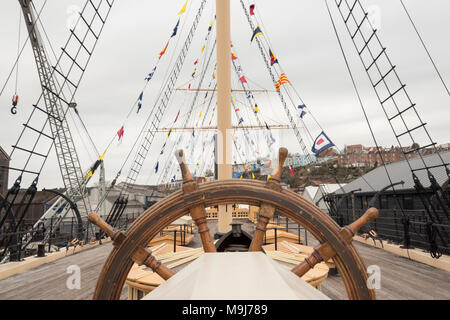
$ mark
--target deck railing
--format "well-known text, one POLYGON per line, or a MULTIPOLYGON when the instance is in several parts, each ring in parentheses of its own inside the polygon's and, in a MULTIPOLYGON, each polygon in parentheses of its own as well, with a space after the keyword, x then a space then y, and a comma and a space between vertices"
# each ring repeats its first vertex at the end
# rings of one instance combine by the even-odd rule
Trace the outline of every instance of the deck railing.
MULTIPOLYGON (((360 231, 362 234, 367 233, 371 230, 375 231, 379 238, 410 248, 417 247, 429 251, 431 245, 436 245, 441 252, 445 254, 450 254, 449 236, 450 234, 450 225, 444 212, 438 212, 441 222, 432 221, 425 210, 413 210, 387 209, 381 209, 378 218, 374 220, 366 226, 360 231)), ((338 224, 346 225, 357 219, 366 211, 362 209, 338 209, 338 216, 331 216, 338 224)))

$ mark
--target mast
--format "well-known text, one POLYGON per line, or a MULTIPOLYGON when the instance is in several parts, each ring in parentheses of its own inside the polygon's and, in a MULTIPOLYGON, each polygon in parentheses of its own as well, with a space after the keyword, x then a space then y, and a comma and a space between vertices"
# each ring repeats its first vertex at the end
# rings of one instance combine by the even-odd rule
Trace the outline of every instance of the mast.
MULTIPOLYGON (((232 152, 231 137, 226 136, 232 132, 231 111, 231 43, 230 0, 216 0, 216 19, 217 25, 216 29, 217 47, 217 69, 218 111, 217 118, 218 140, 216 151, 217 156, 218 180, 232 179, 232 165, 231 167, 232 152)), ((225 233, 231 230, 232 212, 230 205, 219 205, 218 216, 218 233, 225 233)))

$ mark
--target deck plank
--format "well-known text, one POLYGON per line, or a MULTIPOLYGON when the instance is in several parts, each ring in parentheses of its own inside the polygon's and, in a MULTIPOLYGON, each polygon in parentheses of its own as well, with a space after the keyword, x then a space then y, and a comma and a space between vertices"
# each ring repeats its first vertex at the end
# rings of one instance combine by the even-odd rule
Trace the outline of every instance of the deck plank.
MULTIPOLYGON (((112 248, 112 243, 108 243, 64 258, 0 281, 0 300, 7 300, 30 299, 37 300, 86 300, 92 298, 97 280, 103 265, 112 248), (72 265, 77 265, 80 267, 81 279, 81 289, 68 290, 66 283, 70 275, 67 272, 67 268, 72 265)), ((126 298, 126 289, 125 287, 122 296, 126 298)))

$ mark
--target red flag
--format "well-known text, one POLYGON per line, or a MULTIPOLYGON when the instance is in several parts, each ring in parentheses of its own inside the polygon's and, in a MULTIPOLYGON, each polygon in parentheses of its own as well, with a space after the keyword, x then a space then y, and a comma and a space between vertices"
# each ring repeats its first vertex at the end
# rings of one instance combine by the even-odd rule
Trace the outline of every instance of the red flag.
POLYGON ((191 89, 191 84, 189 84, 188 89, 191 89))
POLYGON ((232 53, 232 60, 236 60, 237 58, 236 54, 233 52, 232 53))
POLYGON ((293 177, 294 175, 295 177, 295 174, 291 166, 289 166, 290 171, 293 177))
POLYGON ((242 76, 239 80, 243 83, 247 83, 247 82, 244 76, 242 76))
POLYGON ((198 58, 194 63, 194 65, 197 65, 198 62, 198 58))
POLYGON ((255 4, 251 4, 253 5, 250 5, 250 15, 254 15, 255 4))
POLYGON ((122 126, 117 133, 118 135, 118 140, 120 141, 124 134, 124 126, 122 126))
POLYGON ((181 111, 179 111, 175 119, 174 123, 176 123, 178 119, 180 112, 181 111))

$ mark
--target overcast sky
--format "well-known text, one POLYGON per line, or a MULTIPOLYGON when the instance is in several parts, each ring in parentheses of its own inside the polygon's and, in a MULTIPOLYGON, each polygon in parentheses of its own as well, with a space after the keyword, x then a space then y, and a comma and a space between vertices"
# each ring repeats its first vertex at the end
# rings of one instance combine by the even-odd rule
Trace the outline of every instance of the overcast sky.
MULTIPOLYGON (((326 133, 341 150, 344 145, 360 143, 371 147, 373 143, 353 88, 333 31, 324 2, 320 0, 256 0, 256 5, 263 22, 263 30, 288 77, 326 133)), ((99 151, 103 151, 122 124, 132 104, 136 99, 143 85, 143 80, 156 63, 158 54, 166 43, 178 19, 177 13, 186 0, 158 1, 132 0, 116 0, 108 21, 76 97, 81 115, 99 151)), ((409 92, 429 130, 432 137, 439 144, 450 142, 449 117, 450 99, 439 80, 398 0, 369 0, 361 2, 367 7, 371 6, 380 13, 379 35, 409 92)), ((40 93, 40 86, 31 49, 28 44, 20 60, 18 87, 20 102, 16 116, 10 113, 15 77, 12 78, 0 99, 0 144, 9 154, 40 93)), ((450 84, 450 45, 448 38, 450 27, 450 2, 446 0, 404 0, 445 81, 450 84)), ((273 89, 272 84, 256 44, 250 45, 251 32, 238 0, 232 0, 232 40, 251 87, 273 89)), ((134 114, 125 124, 125 135, 122 143, 114 142, 105 159, 107 180, 113 179, 134 142, 155 101, 171 57, 176 54, 173 44, 168 50, 166 60, 159 65, 160 75, 155 77, 145 95, 143 107, 139 115, 134 114)), ((396 145, 395 140, 337 11, 333 0, 331 8, 371 121, 380 144, 386 146, 396 145)), ((2 1, 0 13, 0 85, 3 86, 17 55, 20 9, 17 0, 2 1)), ((75 8, 84 6, 84 0, 48 0, 42 15, 43 24, 58 55, 68 36, 67 22, 71 19, 75 8)), ((209 1, 177 85, 185 87, 191 76, 194 61, 200 56, 200 49, 215 10, 215 1, 209 1)), ((276 95, 260 94, 256 96, 264 117, 271 124, 289 124, 276 95)), ((81 127, 80 122, 69 122, 84 171, 90 166, 96 157, 85 135, 77 134, 81 127)), ((153 170, 162 144, 167 134, 163 133, 156 138, 138 183, 153 183, 157 180, 153 170)), ((63 185, 53 151, 43 172, 39 187, 54 187, 63 185)), ((169 127, 180 107, 189 107, 184 102, 190 95, 178 91, 162 123, 163 127, 169 127)), ((178 49, 184 39, 201 0, 190 0, 178 49)), ((277 139, 293 153, 300 152, 300 146, 292 133, 285 133, 277 139)), ((320 133, 320 127, 311 122, 310 133, 314 136, 320 133)), ((26 33, 22 24, 21 42, 25 41, 26 33)), ((45 1, 35 0, 35 5, 39 9, 45 1)), ((17 177, 17 173, 11 172, 10 182, 17 177)), ((188 111, 182 109, 180 123, 188 111)), ((12 166, 21 159, 13 159, 12 166)), ((128 173, 126 165, 122 177, 128 173)), ((232 86, 238 85, 235 78, 232 86)))

